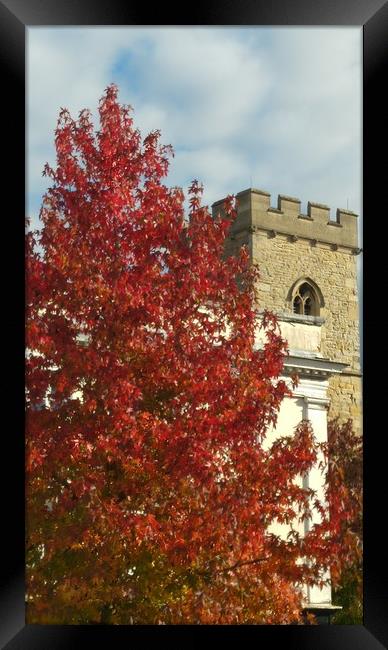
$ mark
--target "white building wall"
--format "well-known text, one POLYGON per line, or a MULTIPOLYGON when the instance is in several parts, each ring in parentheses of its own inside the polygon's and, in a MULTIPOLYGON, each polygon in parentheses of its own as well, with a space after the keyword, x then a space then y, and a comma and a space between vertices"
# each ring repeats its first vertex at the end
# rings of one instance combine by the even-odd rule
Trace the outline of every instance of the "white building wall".
MULTIPOLYGON (((277 437, 291 434, 302 419, 310 420, 317 442, 327 442, 327 408, 328 404, 327 393, 328 382, 326 378, 318 377, 314 379, 301 379, 299 384, 292 397, 284 399, 279 412, 276 428, 272 427, 269 431, 265 443, 267 449, 277 437)), ((315 490, 319 499, 324 502, 324 476, 318 466, 310 471, 308 476, 298 476, 298 484, 315 490)), ((305 586, 303 590, 305 597, 306 604, 313 605, 331 604, 331 587, 329 585, 323 588, 305 586)), ((294 527, 301 535, 305 534, 312 523, 319 523, 320 517, 318 512, 314 512, 311 523, 307 520, 303 523, 295 522, 294 527)), ((290 529, 288 525, 275 522, 270 526, 269 531, 285 539, 290 529)), ((289 377, 282 378, 289 383, 289 377)), ((317 464, 323 459, 321 455, 317 464)))

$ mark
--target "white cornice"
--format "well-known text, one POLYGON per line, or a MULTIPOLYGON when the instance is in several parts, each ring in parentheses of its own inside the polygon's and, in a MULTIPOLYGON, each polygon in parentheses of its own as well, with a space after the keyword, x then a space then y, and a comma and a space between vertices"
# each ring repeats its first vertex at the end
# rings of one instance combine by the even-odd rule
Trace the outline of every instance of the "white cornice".
POLYGON ((284 368, 285 374, 291 374, 295 373, 300 376, 304 376, 312 378, 325 378, 335 374, 341 374, 348 364, 336 362, 329 359, 291 354, 286 356, 284 364, 284 368))

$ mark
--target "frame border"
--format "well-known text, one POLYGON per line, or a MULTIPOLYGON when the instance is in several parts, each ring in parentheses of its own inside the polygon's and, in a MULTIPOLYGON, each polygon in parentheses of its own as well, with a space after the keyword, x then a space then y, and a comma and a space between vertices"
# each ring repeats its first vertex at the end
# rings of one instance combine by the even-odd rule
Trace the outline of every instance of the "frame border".
MULTIPOLYGON (((249 633, 257 641, 286 644, 292 648, 379 650, 388 642, 388 627, 386 619, 388 596, 382 575, 382 559, 386 554, 384 539, 373 513, 373 503, 381 501, 382 478, 386 475, 385 456, 377 451, 372 436, 371 418, 384 403, 383 382, 379 382, 373 369, 373 358, 379 360, 383 338, 380 318, 373 316, 376 303, 369 294, 364 297, 364 374, 367 378, 363 403, 365 488, 364 626, 157 626, 102 626, 57 626, 25 625, 24 620, 24 502, 24 451, 22 437, 5 429, 6 456, 9 477, 3 477, 3 520, 7 524, 16 515, 11 535, 3 535, 7 546, 3 555, 0 600, 0 645, 11 650, 20 648, 43 649, 84 647, 95 637, 108 643, 120 643, 125 640, 161 640, 167 633, 181 643, 187 639, 187 631, 199 640, 205 634, 218 640, 220 633, 240 639, 249 633), (372 341, 377 341, 380 349, 373 346, 372 341)), ((155 26, 162 25, 250 25, 363 26, 364 44, 364 85, 363 130, 366 135, 363 148, 364 216, 364 263, 369 277, 381 277, 380 263, 386 256, 384 243, 372 221, 373 213, 379 214, 382 208, 381 190, 386 184, 383 166, 378 164, 376 153, 382 148, 384 107, 381 97, 386 36, 388 31, 388 5, 382 0, 369 0, 362 3, 351 0, 337 0, 336 4, 304 0, 272 0, 272 5, 262 0, 242 0, 238 6, 227 3, 217 7, 216 0, 209 0, 205 8, 197 4, 188 18, 159 6, 151 13, 155 26)), ((3 150, 6 154, 6 179, 3 196, 8 202, 7 218, 25 209, 23 194, 20 190, 20 178, 25 179, 24 156, 25 146, 23 129, 11 128, 25 120, 25 91, 24 82, 26 29, 33 26, 78 25, 146 25, 150 14, 116 0, 95 2, 91 0, 57 0, 55 4, 50 0, 1 0, 0 5, 0 61, 4 66, 2 112, 3 136, 9 139, 3 150)), ((16 379, 16 386, 22 383, 23 362, 22 351, 23 322, 24 306, 15 287, 24 290, 23 261, 12 274, 12 283, 3 283, 9 290, 6 296, 7 323, 15 337, 14 344, 5 346, 9 354, 9 369, 16 379)), ((13 391, 8 381, 5 404, 12 418, 22 411, 22 388, 13 391)), ((22 257, 23 226, 19 215, 12 223, 13 250, 22 257)))

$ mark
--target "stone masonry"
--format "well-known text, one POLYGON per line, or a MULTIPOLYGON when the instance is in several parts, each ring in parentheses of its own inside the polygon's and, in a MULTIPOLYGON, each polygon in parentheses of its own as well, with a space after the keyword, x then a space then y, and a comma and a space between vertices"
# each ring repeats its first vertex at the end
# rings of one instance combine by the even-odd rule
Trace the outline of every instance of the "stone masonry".
MULTIPOLYGON (((320 297, 319 319, 310 318, 312 331, 320 329, 316 352, 325 359, 347 364, 342 374, 331 377, 328 392, 330 402, 328 418, 338 416, 342 422, 349 418, 353 420, 355 430, 361 433, 362 419, 362 390, 360 365, 359 314, 356 271, 356 256, 359 252, 357 232, 357 215, 347 210, 337 210, 336 221, 330 221, 330 207, 321 204, 308 203, 307 215, 301 213, 299 199, 279 195, 277 208, 271 207, 269 193, 254 189, 249 189, 237 194, 238 214, 232 228, 226 247, 226 255, 236 254, 241 245, 247 245, 253 263, 259 264, 260 280, 258 284, 258 308, 270 310, 292 322, 292 289, 297 282, 304 279, 316 286, 320 297)), ((212 207, 214 216, 223 211, 223 200, 215 202, 212 207)), ((302 326, 309 331, 308 317, 302 326)))

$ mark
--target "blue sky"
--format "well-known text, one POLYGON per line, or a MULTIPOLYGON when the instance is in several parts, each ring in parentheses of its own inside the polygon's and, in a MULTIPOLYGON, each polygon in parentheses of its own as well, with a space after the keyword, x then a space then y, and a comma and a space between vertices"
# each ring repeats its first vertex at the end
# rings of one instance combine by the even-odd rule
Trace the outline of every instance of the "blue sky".
POLYGON ((195 177, 204 184, 204 200, 208 205, 229 193, 236 193, 251 186, 272 192, 272 204, 276 205, 278 193, 299 197, 304 211, 308 200, 330 204, 333 218, 337 207, 348 208, 361 215, 361 105, 362 28, 282 27, 217 28, 113 27, 45 28, 29 27, 27 42, 28 83, 27 88, 27 165, 28 169, 27 208, 34 228, 38 225, 38 213, 47 180, 41 176, 45 162, 54 163, 54 131, 60 106, 67 107, 75 117, 83 107, 91 108, 97 125, 97 105, 105 87, 112 82, 118 83, 120 102, 132 104, 134 120, 144 136, 152 129, 160 128, 163 143, 172 144, 175 151, 166 183, 186 188, 195 177))

